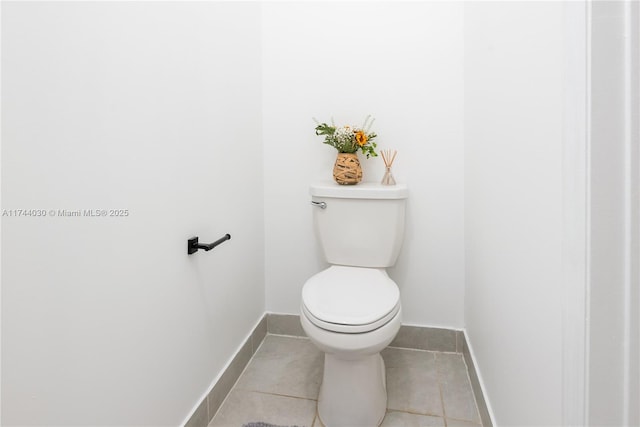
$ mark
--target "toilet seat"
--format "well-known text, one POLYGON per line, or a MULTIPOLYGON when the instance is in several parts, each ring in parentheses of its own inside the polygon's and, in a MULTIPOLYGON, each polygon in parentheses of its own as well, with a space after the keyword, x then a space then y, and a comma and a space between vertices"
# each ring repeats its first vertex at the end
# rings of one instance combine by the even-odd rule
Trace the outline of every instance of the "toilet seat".
POLYGON ((340 266, 333 266, 311 277, 305 284, 302 291, 302 313, 315 325, 326 330, 342 333, 365 333, 376 329, 388 323, 400 311, 400 296, 398 287, 388 276, 383 269, 364 268, 340 266))
POLYGON ((321 320, 312 315, 304 304, 302 306, 303 313, 311 323, 320 328, 333 332, 348 334, 354 334, 370 332, 379 328, 385 325, 399 313, 400 309, 400 303, 398 303, 391 312, 390 312, 382 318, 373 323, 360 325, 351 325, 332 323, 321 320))

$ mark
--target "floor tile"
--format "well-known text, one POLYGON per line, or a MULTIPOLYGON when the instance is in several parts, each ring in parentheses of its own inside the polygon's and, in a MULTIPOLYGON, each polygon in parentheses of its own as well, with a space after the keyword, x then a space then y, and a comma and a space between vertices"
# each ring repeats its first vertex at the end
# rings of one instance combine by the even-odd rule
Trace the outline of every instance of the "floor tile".
POLYGON ((447 418, 446 423, 447 421, 447 427, 482 427, 481 424, 469 421, 459 420, 458 420, 447 418))
POLYGON ((302 398, 317 399, 322 376, 324 356, 308 339, 280 336, 268 335, 265 339, 236 385, 236 389, 263 392, 302 398))
POLYGON ((209 393, 207 398, 208 402, 208 410, 210 415, 214 415, 242 373, 252 356, 252 343, 250 339, 244 345, 209 393))
POLYGON ((468 369, 468 373, 472 386, 473 391, 481 422, 485 426, 492 426, 492 422, 488 410, 486 402, 484 399, 475 367, 467 346, 466 341, 463 344, 464 349, 463 356, 466 365, 468 369))
POLYGON ((445 425, 443 418, 430 416, 413 414, 405 412, 391 411, 386 413, 386 415, 380 427, 444 427, 445 425))
POLYGON ((437 374, 437 366, 435 362, 436 352, 391 347, 386 347, 381 353, 382 356, 385 362, 385 367, 409 367, 424 370, 435 375, 437 374))
POLYGON ((387 384, 387 407, 392 410, 411 412, 419 414, 440 416, 444 415, 438 379, 437 368, 435 362, 435 356, 433 352, 420 351, 392 348, 388 348, 381 352, 385 361, 387 384))
POLYGON ((476 422, 479 422, 480 420, 474 399, 470 388, 462 388, 444 384, 442 386, 442 397, 444 406, 444 410, 447 417, 476 422))
POLYGON ((428 349, 426 335, 423 328, 406 325, 402 325, 396 336, 390 345, 395 347, 419 349, 428 349))
MULTIPOLYGON (((268 334, 263 341, 211 423, 209 427, 239 427, 249 422, 264 422, 284 426, 324 427, 317 413, 317 398, 323 372, 324 355, 306 338, 268 334)), ((381 427, 477 427, 481 425, 465 362, 461 354, 388 347, 382 351, 386 369, 388 403, 387 413, 381 427)))
POLYGON ((436 366, 437 368, 440 381, 444 383, 459 384, 470 384, 468 377, 467 369, 462 354, 454 353, 435 353, 436 366))
POLYGON ((387 389, 388 399, 387 408, 402 411, 408 411, 423 414, 442 416, 443 412, 439 386, 435 377, 431 377, 416 369, 398 368, 387 368, 387 389))
POLYGON ((480 419, 468 375, 466 366, 462 354, 444 353, 436 353, 436 360, 439 379, 441 386, 443 404, 446 417, 476 422, 480 422, 480 419))
POLYGON ((249 422, 263 422, 278 425, 308 427, 312 426, 316 412, 316 402, 313 400, 287 397, 269 394, 233 389, 208 427, 240 427, 249 422))
POLYGON ((306 337, 306 334, 303 329, 300 322, 300 316, 296 315, 268 314, 268 333, 273 334, 295 336, 306 337))

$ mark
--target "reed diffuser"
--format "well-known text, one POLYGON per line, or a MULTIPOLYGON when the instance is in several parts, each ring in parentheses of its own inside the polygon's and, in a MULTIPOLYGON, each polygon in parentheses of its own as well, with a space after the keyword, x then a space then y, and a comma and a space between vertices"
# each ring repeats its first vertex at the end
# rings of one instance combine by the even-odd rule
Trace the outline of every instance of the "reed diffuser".
POLYGON ((381 183, 383 185, 396 185, 396 182, 391 171, 391 168, 397 154, 397 150, 381 150, 381 155, 383 159, 386 169, 384 176, 381 183))

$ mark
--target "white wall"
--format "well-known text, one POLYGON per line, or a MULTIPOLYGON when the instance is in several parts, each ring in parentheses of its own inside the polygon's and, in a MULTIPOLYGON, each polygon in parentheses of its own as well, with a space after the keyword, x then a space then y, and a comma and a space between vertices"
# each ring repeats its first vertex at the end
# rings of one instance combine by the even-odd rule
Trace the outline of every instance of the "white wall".
POLYGON ((621 386, 624 369, 622 345, 624 330, 624 240, 625 228, 624 217, 624 148, 624 44, 620 42, 624 34, 623 2, 595 2, 592 6, 591 105, 591 147, 590 168, 591 182, 590 212, 590 305, 589 378, 590 382, 589 411, 589 420, 592 425, 622 425, 623 391, 621 386))
MULTIPOLYGON (((265 262, 267 309, 274 312, 298 313, 301 288, 306 280, 325 266, 316 245, 312 227, 308 191, 309 183, 320 178, 330 179, 336 151, 314 134, 312 116, 326 122, 333 116, 338 124, 360 124, 368 113, 373 115, 380 148, 393 148, 399 151, 393 170, 397 179, 408 183, 410 190, 408 206, 406 240, 397 265, 388 271, 401 288, 405 323, 462 328, 464 291, 463 224, 463 10, 462 2, 276 2, 263 5, 263 104, 265 227, 265 262)), ((381 157, 368 160, 363 157, 364 181, 379 181, 384 174, 381 157)))
POLYGON ((629 181, 631 185, 628 189, 630 198, 629 203, 631 227, 629 276, 629 315, 627 319, 629 345, 627 354, 629 363, 628 382, 628 412, 626 421, 630 425, 640 425, 640 406, 632 403, 640 401, 640 3, 629 3, 628 18, 628 57, 631 72, 627 75, 630 80, 629 99, 630 109, 626 112, 630 115, 628 124, 629 134, 630 162, 629 181))
POLYGON ((2 209, 129 209, 128 218, 2 217, 2 425, 177 425, 185 419, 264 311, 259 9, 258 4, 153 2, 79 3, 25 3, 2 4, 2 209), (229 232, 233 239, 209 253, 186 254, 186 238, 196 234, 204 241, 211 241, 229 232))
MULTIPOLYGON (((279 313, 297 313, 303 281, 324 267, 312 230, 308 185, 318 178, 330 179, 335 152, 314 135, 312 118, 356 124, 372 113, 381 148, 398 148, 395 176, 410 185, 406 242, 397 265, 389 273, 401 286, 406 324, 466 327, 496 425, 560 425, 563 419, 562 308, 563 204, 567 202, 563 172, 563 84, 563 4, 555 2, 417 2, 127 3, 4 3, 2 9, 2 209, 129 209, 127 218, 2 217, 2 424, 178 425, 188 415, 266 308, 279 313), (209 241, 229 232, 234 238, 212 252, 185 256, 186 237, 196 234, 209 241)), ((592 300, 591 421, 600 423, 624 412, 623 369, 637 376, 637 339, 608 353, 609 328, 623 326, 628 337, 613 336, 617 348, 635 331, 629 317, 637 315, 637 306, 625 307, 623 288, 609 289, 609 270, 620 272, 609 246, 610 225, 620 241, 619 223, 608 222, 611 197, 618 206, 626 195, 612 193, 622 179, 608 162, 620 161, 623 148, 610 149, 608 127, 619 117, 605 107, 596 126, 594 173, 604 172, 593 193, 596 286, 592 300), (624 320, 620 310, 632 310, 624 320)), ((616 54, 608 43, 620 36, 620 15, 603 13, 601 55, 616 54)), ((381 159, 363 160, 366 181, 379 181, 383 171, 381 159)), ((608 106, 610 68, 601 68, 602 106, 608 106)), ((637 378, 626 387, 637 396, 637 378)), ((637 416, 626 396, 630 421, 637 416)))
POLYGON ((638 64, 638 6, 619 2, 593 2, 591 6, 591 57, 590 174, 590 213, 589 234, 590 238, 589 365, 589 397, 588 418, 590 425, 638 425, 638 418, 638 305, 638 189, 638 120, 640 68, 638 64))
POLYGON ((471 2, 465 4, 465 106, 464 111, 465 153, 465 247, 466 265, 465 322, 468 335, 497 425, 562 425, 562 328, 561 305, 563 292, 561 284, 563 111, 563 4, 558 2, 471 2))

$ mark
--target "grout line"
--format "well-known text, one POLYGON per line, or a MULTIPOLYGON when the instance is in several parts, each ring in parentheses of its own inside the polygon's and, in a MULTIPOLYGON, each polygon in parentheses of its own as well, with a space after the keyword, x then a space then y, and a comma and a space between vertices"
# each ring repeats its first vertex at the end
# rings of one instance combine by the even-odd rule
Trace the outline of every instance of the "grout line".
POLYGON ((440 363, 439 365, 437 354, 434 354, 434 356, 436 376, 438 383, 438 387, 440 396, 440 400, 442 412, 442 416, 445 427, 447 426, 446 415, 442 387, 443 380, 442 377, 440 370, 440 363))
POLYGON ((481 422, 479 422, 472 420, 457 418, 453 417, 449 417, 447 418, 453 421, 461 421, 478 425, 478 426, 482 426, 481 422))
POLYGON ((282 337, 292 338, 299 339, 309 340, 310 339, 306 336, 290 335, 282 334, 278 334, 272 333, 267 331, 267 335, 282 337))
POLYGON ((417 412, 410 409, 406 410, 396 409, 386 407, 387 413, 392 412, 397 412, 411 414, 411 415, 426 416, 438 418, 444 418, 443 414, 438 414, 426 412, 417 412))
POLYGON ((462 357, 462 353, 445 351, 429 350, 412 348, 406 347, 388 346, 384 348, 387 348, 410 351, 423 352, 431 353, 438 354, 436 353, 448 354, 461 355, 462 357))
POLYGON ((303 397, 272 392, 256 390, 252 389, 236 389, 239 391, 251 392, 256 393, 275 396, 289 398, 297 399, 301 400, 318 402, 317 401, 317 399, 303 397))
POLYGON ((447 424, 446 419, 447 417, 444 402, 442 388, 442 382, 440 376, 440 371, 438 367, 436 362, 436 375, 438 379, 438 385, 441 403, 442 413, 442 417, 445 421, 444 422, 446 427, 447 424))

